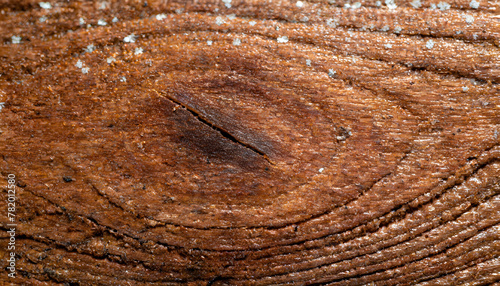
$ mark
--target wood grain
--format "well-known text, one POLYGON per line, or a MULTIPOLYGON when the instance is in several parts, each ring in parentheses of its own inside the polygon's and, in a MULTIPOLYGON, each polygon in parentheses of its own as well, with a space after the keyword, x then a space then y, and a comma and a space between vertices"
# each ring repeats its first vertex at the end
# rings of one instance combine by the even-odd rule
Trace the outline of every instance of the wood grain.
MULTIPOLYGON (((0 280, 18 285, 362 285, 487 285, 499 281, 500 265, 500 5, 498 1, 421 1, 359 1, 318 1, 53 1, 49 10, 34 1, 0 1, 0 103, 0 169, 4 186, 9 173, 18 177, 17 278, 9 280, 5 273, 0 280)), ((5 257, 8 242, 6 208, 2 206, 0 252, 5 257)), ((2 258, 0 265, 4 270, 8 263, 2 258)))

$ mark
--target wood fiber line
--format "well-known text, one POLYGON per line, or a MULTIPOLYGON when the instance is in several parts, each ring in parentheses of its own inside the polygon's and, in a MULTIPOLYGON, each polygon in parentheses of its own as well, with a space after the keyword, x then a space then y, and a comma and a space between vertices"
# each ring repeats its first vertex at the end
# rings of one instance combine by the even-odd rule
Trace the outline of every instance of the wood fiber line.
MULTIPOLYGON (((358 271, 350 271, 351 274, 340 275, 345 277, 354 276, 361 276, 360 272, 366 272, 362 275, 373 273, 371 272, 382 272, 399 266, 404 265, 425 259, 429 259, 434 255, 440 254, 448 248, 453 246, 454 244, 444 247, 437 244, 419 250, 420 254, 404 253, 406 251, 412 251, 408 249, 403 249, 406 245, 410 245, 419 239, 424 240, 424 237, 417 237, 417 239, 400 244, 386 249, 382 248, 376 253, 364 255, 356 256, 349 259, 345 259, 341 262, 318 265, 312 268, 301 269, 300 271, 309 271, 334 266, 346 271, 349 269, 358 269, 358 271), (384 251, 391 254, 384 256, 388 261, 377 261, 372 258, 383 255, 384 251)), ((469 239, 470 233, 462 234, 458 233, 449 236, 452 237, 457 236, 457 242, 461 242, 463 240, 469 239)), ((292 268, 291 264, 286 267, 292 268)), ((426 235, 432 235, 432 232, 426 235)))
MULTIPOLYGON (((468 201, 465 201, 466 207, 462 207, 457 209, 458 212, 454 212, 451 217, 449 217, 445 220, 436 220, 432 222, 432 224, 427 223, 419 226, 419 223, 412 222, 411 224, 419 227, 413 230, 409 233, 397 234, 399 233, 394 233, 386 235, 386 240, 383 240, 379 237, 375 238, 375 236, 370 239, 371 240, 362 239, 362 237, 350 237, 349 244, 353 240, 360 240, 360 242, 370 243, 374 243, 383 242, 381 243, 386 244, 391 240, 387 240, 392 236, 396 235, 396 239, 399 235, 403 238, 408 238, 410 233, 411 235, 418 234, 422 232, 422 230, 428 230, 431 224, 435 227, 439 226, 448 221, 455 218, 472 207, 478 203, 477 201, 472 204, 468 201)), ((493 189, 491 193, 485 194, 481 194, 481 200, 487 199, 491 196, 496 194, 493 189)), ((402 219, 398 220, 390 220, 393 228, 395 224, 396 225, 401 224, 402 219)), ((414 213, 409 213, 405 219, 405 220, 415 215, 414 213)), ((309 247, 305 250, 309 251, 313 251, 317 248, 309 247)), ((382 224, 377 224, 381 227, 388 224, 386 223, 382 224)), ((334 243, 327 243, 326 246, 330 246, 334 243)), ((406 240, 396 240, 399 242, 403 242, 406 240)), ((380 246, 375 249, 383 249, 380 246)), ((340 243, 337 240, 336 243, 340 243)), ((363 246, 369 246, 368 244, 363 246)), ((366 248, 367 251, 370 248, 366 248)), ((430 208, 435 208, 431 206, 430 208)), ((369 231, 368 234, 371 235, 369 231)), ((339 250, 343 248, 339 248, 339 250)), ((301 253, 305 253, 304 251, 301 253)))
MULTIPOLYGON (((272 26, 284 25, 285 30, 288 23, 293 36, 293 30, 299 28, 299 36, 289 39, 332 48, 348 55, 356 55, 372 59, 393 62, 395 61, 419 69, 429 68, 433 70, 438 68, 441 72, 450 69, 450 66, 439 62, 439 53, 425 47, 426 45, 425 39, 415 38, 398 37, 394 34, 387 35, 380 40, 379 34, 362 31, 349 32, 349 37, 345 37, 346 29, 335 29, 322 22, 318 27, 325 27, 326 31, 317 29, 317 25, 307 25, 283 22, 269 21, 258 21, 256 25, 250 26, 247 19, 234 18, 231 22, 236 22, 238 28, 231 29, 231 33, 240 32, 244 34, 259 35, 273 39, 278 38, 281 32, 273 30, 272 26), (416 57, 427 54, 432 55, 438 59, 428 63, 420 63, 409 57, 397 58, 391 58, 387 56, 391 50, 384 46, 388 44, 395 46, 403 46, 411 56, 416 57), (359 42, 368 42, 381 53, 359 48, 359 42), (331 39, 334 41, 326 41, 317 39, 331 39), (420 42, 420 46, 415 45, 415 41, 420 42), (345 46, 350 46, 349 50, 345 50, 345 46), (310 38, 306 35, 315 35, 310 38)), ((182 33, 190 30, 201 31, 209 27, 212 32, 224 32, 229 23, 219 25, 215 24, 216 17, 197 14, 190 14, 176 16, 169 14, 169 19, 159 22, 152 19, 143 20, 134 22, 147 24, 138 36, 148 36, 152 35, 159 36, 166 33, 182 33), (170 25, 162 25, 165 21, 170 25)), ((436 35, 436 45, 443 45, 445 49, 455 49, 455 52, 464 56, 475 54, 477 59, 484 57, 483 63, 496 68, 487 71, 486 65, 481 72, 498 73, 498 64, 490 59, 498 56, 498 48, 486 45, 482 47, 456 41, 455 38, 447 41, 445 35, 436 35)), ((463 70, 450 70, 451 73, 471 76, 470 72, 463 70)), ((78 44, 78 48, 83 50, 93 40, 78 44)), ((115 33, 110 40, 114 43, 119 43, 115 33)), ((102 42, 98 45, 105 46, 109 44, 102 39, 95 39, 102 42)), ((45 43, 41 42, 36 49, 45 49, 45 43)), ((129 27, 127 33, 133 33, 136 29, 129 27)), ((72 48, 65 53, 74 52, 78 49, 72 48)), ((81 32, 91 37, 86 30, 81 32)), ((58 52, 53 57, 61 57, 58 52)), ((95 28, 97 29, 107 31, 103 28, 95 28)), ((122 32, 123 37, 128 35, 122 32)))
MULTIPOLYGON (((8 174, 15 174, 17 182, 16 279, 1 275, 0 284, 31 285, 487 285, 499 282, 500 162, 500 39, 499 2, 490 0, 366 1, 263 1, 251 0, 211 1, 51 1, 48 10, 37 0, 9 1, 0 1, 0 172, 4 186, 8 174)), ((6 258, 8 241, 6 208, 2 208, 0 254, 6 258)), ((7 261, 1 258, 0 267, 6 269, 7 261)))

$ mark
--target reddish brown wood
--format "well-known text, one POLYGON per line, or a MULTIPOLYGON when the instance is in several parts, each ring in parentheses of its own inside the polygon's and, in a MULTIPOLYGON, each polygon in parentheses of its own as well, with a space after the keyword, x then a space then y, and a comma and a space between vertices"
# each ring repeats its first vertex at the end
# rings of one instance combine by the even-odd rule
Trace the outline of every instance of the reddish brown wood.
MULTIPOLYGON (((500 162, 500 22, 498 1, 447 1, 407 1, 381 2, 368 0, 357 3, 341 1, 200 1, 53 1, 49 10, 34 1, 0 1, 0 74, 0 143, 2 186, 10 173, 18 177, 17 278, 9 280, 5 271, 0 280, 21 285, 276 285, 281 284, 306 285, 486 285, 499 280, 500 162)), ((0 253, 2 270, 7 265, 6 200, 2 199, 0 253)))

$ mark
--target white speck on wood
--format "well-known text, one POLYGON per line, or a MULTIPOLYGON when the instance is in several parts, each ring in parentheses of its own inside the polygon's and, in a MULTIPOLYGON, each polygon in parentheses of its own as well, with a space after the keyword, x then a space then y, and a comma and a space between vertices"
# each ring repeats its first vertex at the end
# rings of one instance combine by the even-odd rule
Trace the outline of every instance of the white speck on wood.
POLYGON ((410 4, 413 8, 417 9, 421 7, 422 5, 420 0, 413 0, 410 4))
POLYGON ((444 11, 450 9, 451 6, 449 6, 451 5, 445 2, 439 2, 437 5, 438 8, 442 11, 444 11))
POLYGON ((52 7, 52 5, 48 2, 40 2, 39 5, 41 8, 46 9, 51 9, 52 7))
POLYGON ((20 44, 21 42, 21 40, 22 38, 18 36, 12 36, 11 39, 13 44, 20 44))
POLYGON ((107 22, 101 19, 98 20, 98 25, 101 26, 106 26, 107 24, 107 22))
POLYGON ((282 37, 278 37, 277 40, 278 43, 287 43, 289 39, 288 38, 287 36, 280 36, 282 37))
POLYGON ((395 0, 385 0, 385 3, 388 8, 392 10, 392 9, 396 9, 397 7, 397 6, 394 1, 395 0))
POLYGON ((84 47, 84 50, 86 53, 91 53, 95 50, 95 46, 92 44, 88 45, 85 49, 84 47))
POLYGON ((478 9, 480 4, 478 1, 474 0, 472 0, 470 3, 470 7, 473 9, 478 9))
POLYGON ((232 44, 236 46, 239 46, 241 44, 241 40, 239 38, 235 38, 237 39, 234 39, 232 44))
POLYGON ((137 36, 134 35, 134 34, 130 34, 132 35, 129 35, 124 38, 124 42, 129 43, 134 43, 137 37, 137 36))
POLYGON ((226 8, 231 8, 231 4, 232 0, 223 0, 221 1, 225 4, 226 8))
POLYGON ((162 20, 167 18, 167 15, 165 14, 160 14, 156 15, 156 17, 157 20, 162 20))
POLYGON ((363 5, 359 2, 355 2, 355 3, 351 5, 351 9, 357 9, 361 7, 363 5))
POLYGON ((474 22, 474 17, 471 15, 465 15, 464 18, 466 22, 466 23, 471 24, 474 22))
POLYGON ((326 23, 327 25, 328 26, 334 28, 336 27, 338 23, 337 20, 338 19, 332 18, 331 19, 327 19, 326 23))
POLYGON ((221 25, 225 23, 225 22, 222 17, 218 16, 219 17, 216 17, 215 23, 220 26, 221 25))
POLYGON ((137 48, 136 48, 134 52, 135 55, 139 55, 143 53, 143 48, 139 48, 141 47, 137 48))
POLYGON ((474 178, 470 179, 470 181, 476 183, 476 184, 480 184, 482 182, 476 177, 472 177, 474 178))
POLYGON ((432 40, 428 40, 426 43, 426 48, 428 49, 432 49, 434 46, 434 41, 432 40))

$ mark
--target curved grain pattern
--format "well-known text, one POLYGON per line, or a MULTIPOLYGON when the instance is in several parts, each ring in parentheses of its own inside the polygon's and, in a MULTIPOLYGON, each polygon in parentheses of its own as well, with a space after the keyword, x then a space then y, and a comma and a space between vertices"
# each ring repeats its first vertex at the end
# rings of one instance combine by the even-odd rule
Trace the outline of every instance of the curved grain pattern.
MULTIPOLYGON (((5 102, 0 112, 1 171, 4 178, 11 172, 19 178, 18 277, 11 281, 21 285, 169 285, 190 283, 194 285, 414 285, 485 285, 499 280, 500 264, 500 96, 500 7, 497 1, 360 1, 360 5, 344 1, 91 1, 51 2, 51 9, 44 9, 36 1, 1 1, 0 102, 5 102)), ((8 239, 3 231, 0 251, 4 256, 8 239)), ((6 215, 0 217, 6 230, 6 215)))

